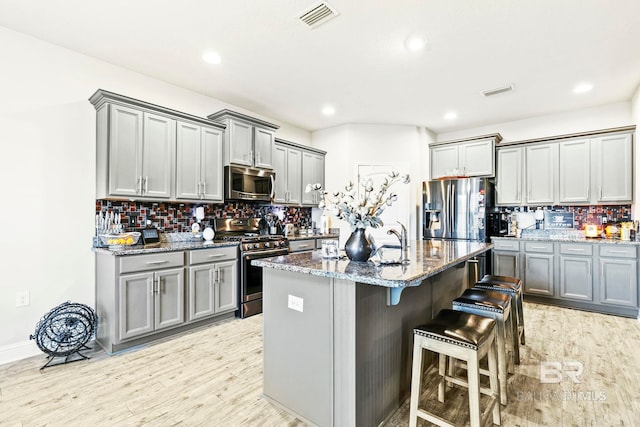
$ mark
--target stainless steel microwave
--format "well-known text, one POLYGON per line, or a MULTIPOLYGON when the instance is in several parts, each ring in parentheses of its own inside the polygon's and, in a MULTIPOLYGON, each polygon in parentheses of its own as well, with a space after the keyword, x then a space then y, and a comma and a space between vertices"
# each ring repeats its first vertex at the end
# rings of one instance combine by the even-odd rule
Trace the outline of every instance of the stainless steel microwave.
POLYGON ((225 166, 225 199, 230 200, 270 201, 274 198, 275 184, 275 172, 268 170, 258 169, 239 166, 225 166))

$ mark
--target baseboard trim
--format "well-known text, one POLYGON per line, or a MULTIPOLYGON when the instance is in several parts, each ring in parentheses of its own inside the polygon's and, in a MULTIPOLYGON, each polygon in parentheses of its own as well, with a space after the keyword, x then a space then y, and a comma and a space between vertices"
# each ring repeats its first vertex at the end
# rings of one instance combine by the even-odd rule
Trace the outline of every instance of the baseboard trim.
POLYGON ((29 340, 30 341, 25 341, 0 347, 0 365, 6 364, 31 357, 43 354, 34 342, 29 340))

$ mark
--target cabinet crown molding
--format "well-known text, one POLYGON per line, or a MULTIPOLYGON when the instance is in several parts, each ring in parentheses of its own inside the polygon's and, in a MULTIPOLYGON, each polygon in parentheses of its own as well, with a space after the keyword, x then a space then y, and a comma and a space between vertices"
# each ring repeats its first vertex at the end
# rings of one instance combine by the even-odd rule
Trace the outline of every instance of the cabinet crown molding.
POLYGON ((212 127, 216 127, 223 130, 227 127, 223 124, 219 123, 200 117, 147 102, 112 92, 107 91, 99 88, 88 100, 97 110, 101 108, 103 104, 110 102, 130 106, 134 106, 142 109, 167 115, 177 119, 183 119, 212 127))
POLYGON ((245 114, 234 111, 228 109, 224 109, 209 115, 206 117, 210 120, 218 122, 229 118, 238 119, 252 123, 260 126, 269 128, 275 130, 279 129, 280 126, 245 114))
POLYGON ((327 153, 326 151, 322 150, 312 147, 293 142, 285 140, 279 138, 275 138, 275 142, 279 144, 286 145, 308 151, 314 152, 319 154, 326 155, 327 153))
POLYGON ((525 140, 505 142, 500 143, 496 148, 508 146, 528 144, 543 142, 551 142, 574 138, 594 136, 600 136, 606 134, 616 133, 635 132, 636 126, 634 125, 603 129, 567 134, 553 136, 549 136, 525 140))
POLYGON ((429 146, 436 146, 441 145, 458 143, 465 142, 476 141, 488 139, 494 139, 494 143, 499 143, 503 139, 499 132, 494 134, 490 134, 459 139, 454 140, 440 141, 430 143, 429 146))

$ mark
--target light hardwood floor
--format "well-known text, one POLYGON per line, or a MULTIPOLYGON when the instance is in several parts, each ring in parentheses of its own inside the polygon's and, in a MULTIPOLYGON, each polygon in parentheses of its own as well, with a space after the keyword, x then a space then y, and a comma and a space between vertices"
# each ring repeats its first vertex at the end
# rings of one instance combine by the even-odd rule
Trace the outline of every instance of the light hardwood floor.
MULTIPOLYGON (((38 370, 47 360, 42 356, 0 366, 0 426, 137 426, 299 426, 304 424, 292 416, 274 407, 262 398, 262 315, 242 320, 228 320, 170 339, 109 357, 99 350, 90 352, 92 359, 38 370)), ((527 345, 521 351, 522 363, 509 379, 509 404, 502 408, 503 426, 640 426, 640 323, 636 320, 541 305, 525 303, 525 318, 527 330, 527 345), (540 362, 580 362, 584 368, 576 384, 565 374, 560 383, 540 383, 540 362)), ((447 393, 447 403, 439 407, 443 416, 453 418, 458 424, 465 424, 468 414, 465 390, 454 389, 447 393)), ((395 427, 408 425, 408 399, 386 424, 395 427)), ((422 397, 423 404, 434 404, 434 387, 428 387, 422 397)), ((424 378, 425 384, 433 384, 434 371, 430 370, 424 378)), ((555 379, 555 373, 550 364, 547 379, 555 379)), ((564 369, 577 368, 574 363, 564 369)))

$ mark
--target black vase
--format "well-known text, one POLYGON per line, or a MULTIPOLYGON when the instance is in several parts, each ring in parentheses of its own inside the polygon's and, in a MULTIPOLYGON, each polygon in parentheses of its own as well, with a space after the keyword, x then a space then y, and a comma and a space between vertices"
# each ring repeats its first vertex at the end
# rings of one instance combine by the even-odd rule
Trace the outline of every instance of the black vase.
POLYGON ((371 245, 365 233, 365 229, 361 228, 357 228, 352 233, 345 245, 345 251, 348 258, 353 261, 368 261, 372 251, 371 245))

